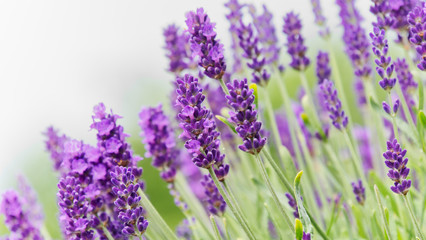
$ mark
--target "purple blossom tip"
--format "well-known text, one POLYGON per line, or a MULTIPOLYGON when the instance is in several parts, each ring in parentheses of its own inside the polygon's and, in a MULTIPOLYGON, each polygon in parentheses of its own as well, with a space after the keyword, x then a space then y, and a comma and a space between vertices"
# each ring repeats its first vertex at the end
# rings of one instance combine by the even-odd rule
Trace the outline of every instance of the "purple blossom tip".
POLYGON ((317 60, 316 72, 318 79, 318 84, 320 84, 326 79, 330 79, 331 73, 331 69, 329 66, 329 57, 327 52, 318 51, 317 60))
POLYGON ((345 113, 342 109, 342 105, 340 100, 338 97, 337 91, 334 87, 334 83, 329 80, 324 80, 324 82, 320 85, 320 89, 321 89, 324 101, 324 104, 326 108, 329 113, 329 116, 332 121, 332 124, 339 130, 341 130, 346 127, 348 123, 348 119, 345 113))
POLYGON ((246 79, 240 81, 236 80, 227 84, 229 91, 229 95, 227 95, 228 105, 232 107, 234 111, 230 111, 230 122, 236 124, 236 130, 238 134, 243 140, 243 144, 238 147, 243 151, 254 155, 260 153, 260 152, 266 143, 266 138, 262 138, 260 134, 262 123, 257 120, 257 111, 255 108, 254 101, 255 97, 251 88, 250 90, 246 79))
POLYGON ((414 8, 407 16, 407 21, 409 24, 410 37, 410 41, 415 47, 416 52, 419 56, 419 62, 417 66, 421 71, 426 71, 426 33, 425 35, 426 29, 426 8, 424 4, 422 7, 420 6, 414 8))
POLYGON ((167 52, 166 55, 169 60, 169 66, 168 70, 178 75, 182 71, 188 68, 192 68, 193 63, 190 51, 189 40, 189 35, 185 32, 179 29, 180 28, 173 24, 163 30, 163 35, 165 39, 165 44, 164 48, 167 52))
POLYGON ((361 180, 357 181, 359 182, 352 182, 353 192, 355 194, 357 202, 362 205, 364 205, 365 199, 365 188, 364 188, 361 180))
POLYGON ((309 66, 310 62, 309 58, 306 57, 307 48, 304 44, 304 40, 301 34, 302 25, 300 20, 299 15, 289 12, 284 18, 284 22, 283 31, 287 37, 287 50, 288 54, 293 58, 290 64, 291 67, 297 70, 303 70, 309 66))
POLYGON ((390 169, 387 175, 394 183, 394 185, 390 187, 392 191, 398 194, 405 195, 407 194, 411 185, 411 180, 407 180, 408 175, 410 171, 406 166, 408 162, 408 158, 404 158, 408 150, 403 150, 396 139, 387 142, 387 151, 382 154, 385 159, 385 165, 390 169))
POLYGON ((224 51, 223 46, 217 38, 216 40, 215 23, 211 22, 207 14, 205 13, 203 8, 198 8, 196 12, 192 11, 186 14, 186 24, 189 30, 187 30, 190 34, 190 43, 193 57, 198 57, 198 65, 204 69, 204 74, 211 78, 219 80, 224 75, 226 68, 224 57, 224 51))
POLYGON ((222 216, 224 213, 226 209, 226 203, 223 198, 210 175, 204 175, 204 179, 201 182, 205 190, 206 199, 205 199, 209 212, 215 215, 222 216))

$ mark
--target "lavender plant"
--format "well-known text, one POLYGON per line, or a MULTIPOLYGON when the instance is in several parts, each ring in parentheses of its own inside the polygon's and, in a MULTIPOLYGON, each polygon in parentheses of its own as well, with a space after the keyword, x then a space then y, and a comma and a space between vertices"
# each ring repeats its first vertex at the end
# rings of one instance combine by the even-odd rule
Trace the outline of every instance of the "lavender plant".
MULTIPOLYGON (((70 133, 63 134, 51 126, 44 132, 46 149, 50 156, 52 169, 56 174, 56 206, 44 205, 44 209, 56 207, 58 224, 63 239, 171 239, 326 239, 424 239, 425 198, 421 188, 424 178, 426 116, 424 112, 425 33, 426 5, 418 0, 383 1, 372 0, 370 11, 374 16, 374 23, 361 23, 363 16, 355 1, 337 0, 343 36, 337 36, 340 31, 330 31, 319 0, 311 0, 313 13, 285 13, 282 30, 286 43, 280 42, 273 15, 266 4, 259 10, 250 2, 231 0, 225 4, 232 43, 230 47, 221 42, 216 30, 219 26, 208 15, 208 9, 199 8, 186 14, 186 21, 170 25, 163 30, 164 48, 169 63, 165 67, 173 80, 173 92, 166 101, 154 107, 143 107, 139 115, 140 137, 144 150, 130 146, 127 133, 119 122, 121 117, 100 102, 93 109, 91 129, 97 141, 94 145, 71 137, 70 133), (310 58, 301 21, 305 26, 316 24, 320 29, 316 34, 323 39, 308 49, 319 49, 316 59, 310 58), (159 208, 159 199, 154 193, 148 197, 145 188, 168 193, 174 201, 168 201, 167 209, 159 208), (170 211, 180 211, 178 227, 172 225, 170 211), (347 58, 352 69, 346 69, 339 58, 347 58), (307 22, 306 14, 313 14, 314 22, 307 22), (285 49, 289 55, 289 63, 281 54, 285 49), (153 167, 141 162, 141 154, 153 167), (334 42, 343 39, 342 49, 334 42), (156 176, 163 181, 155 182, 150 176, 156 176), (278 86, 279 96, 275 96, 274 86, 278 86), (372 29, 368 39, 365 29, 372 29), (378 78, 371 72, 374 67, 378 78)), ((9 190, 0 196, 0 235, 3 223, 9 229, 0 239, 57 239, 61 236, 51 236, 52 228, 38 203, 37 196, 28 183, 19 178, 19 191, 9 190)))

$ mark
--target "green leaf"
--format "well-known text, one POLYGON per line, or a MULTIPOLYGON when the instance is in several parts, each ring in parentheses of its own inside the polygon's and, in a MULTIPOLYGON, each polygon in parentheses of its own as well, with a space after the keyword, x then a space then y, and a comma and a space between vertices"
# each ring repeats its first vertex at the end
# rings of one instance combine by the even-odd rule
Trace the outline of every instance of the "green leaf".
POLYGON ((236 131, 234 125, 230 122, 225 117, 218 115, 216 115, 216 118, 225 124, 235 133, 236 133, 236 131))
POLYGON ((418 114, 418 118, 419 118, 424 128, 426 127, 426 117, 423 111, 421 109, 418 114))
POLYGON ((301 240, 303 237, 303 226, 302 222, 298 219, 296 217, 295 222, 295 230, 296 240, 301 240))
POLYGON ((303 170, 296 175, 296 176, 294 180, 295 199, 297 203, 300 219, 305 229, 306 234, 307 233, 312 233, 312 226, 311 221, 303 205, 303 203, 301 193, 301 185, 300 183, 303 172, 303 170))
POLYGON ((254 83, 253 83, 248 86, 250 87, 248 88, 253 89, 254 92, 253 93, 255 97, 254 104, 255 102, 256 107, 258 107, 258 89, 256 84, 254 83))
POLYGON ((420 81, 418 82, 419 96, 419 105, 418 109, 421 110, 423 110, 424 104, 424 92, 423 85, 422 81, 420 81))
POLYGON ((389 211, 387 207, 384 207, 384 211, 387 223, 389 224, 389 211))

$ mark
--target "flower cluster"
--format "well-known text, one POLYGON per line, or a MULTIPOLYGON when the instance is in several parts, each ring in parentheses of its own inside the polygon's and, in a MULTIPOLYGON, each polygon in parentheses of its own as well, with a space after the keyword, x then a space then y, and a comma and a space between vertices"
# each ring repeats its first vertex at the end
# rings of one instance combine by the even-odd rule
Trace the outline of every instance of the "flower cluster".
POLYGON ((189 40, 189 35, 185 32, 180 30, 176 25, 173 24, 168 26, 168 27, 164 29, 163 33, 165 40, 165 44, 164 48, 167 52, 166 56, 170 59, 168 70, 176 75, 180 75, 180 72, 188 68, 192 68, 192 64, 193 65, 190 51, 189 40))
POLYGON ((304 44, 304 40, 301 33, 302 25, 299 15, 291 12, 284 17, 284 22, 283 31, 287 37, 287 45, 286 43, 288 53, 292 58, 290 65, 293 68, 297 70, 303 70, 309 66, 310 62, 309 58, 306 55, 307 48, 304 44))
POLYGON ((386 167, 390 168, 387 175, 394 183, 394 185, 390 187, 392 191, 398 194, 406 195, 411 187, 411 180, 407 180, 408 175, 411 170, 406 166, 408 162, 408 158, 404 158, 408 150, 402 150, 400 145, 396 139, 387 142, 387 151, 383 153, 383 157, 387 160, 385 160, 386 167))
POLYGON ((236 130, 238 134, 243 140, 243 144, 238 147, 242 150, 249 153, 254 155, 260 153, 266 142, 266 138, 262 138, 260 134, 262 123, 259 121, 257 121, 257 111, 254 105, 254 100, 253 89, 249 89, 247 79, 239 81, 235 79, 232 83, 228 83, 227 86, 229 90, 229 95, 226 96, 228 103, 235 111, 230 112, 230 121, 237 125, 236 130))
POLYGON ((253 70, 252 77, 253 77, 252 81, 257 84, 266 85, 270 77, 270 75, 265 68, 266 60, 262 55, 262 48, 260 47, 259 40, 255 33, 251 24, 245 25, 242 21, 239 28, 237 29, 238 33, 239 43, 244 52, 243 57, 249 60, 247 64, 248 67, 253 70))
POLYGON ((372 40, 372 46, 373 44, 372 51, 376 55, 377 59, 375 61, 376 65, 376 70, 382 80, 378 84, 385 90, 389 92, 395 86, 396 82, 396 78, 391 78, 394 70, 394 65, 390 56, 388 56, 388 42, 385 36, 385 30, 375 27, 372 33, 370 33, 370 37, 372 40))
POLYGON ((395 19, 390 15, 391 9, 392 11, 391 5, 391 1, 383 0, 372 0, 373 4, 374 5, 370 7, 370 12, 374 14, 376 17, 376 22, 373 22, 373 26, 378 28, 380 29, 384 29, 392 27, 395 19))
POLYGON ((226 203, 223 198, 221 194, 219 192, 213 180, 210 175, 204 175, 204 179, 202 179, 201 183, 205 190, 207 208, 211 214, 222 216, 224 213, 226 209, 226 203))
POLYGON ((330 32, 327 26, 326 25, 326 19, 324 15, 323 14, 320 2, 319 0, 311 0, 312 8, 313 6, 313 11, 315 18, 315 22, 321 29, 319 32, 320 36, 325 37, 323 38, 328 38, 330 34, 330 32))
POLYGON ((5 218, 5 222, 6 226, 10 229, 10 235, 8 239, 25 239, 42 240, 43 238, 39 230, 40 226, 39 219, 35 218, 28 212, 32 210, 27 208, 32 206, 24 206, 26 200, 25 198, 21 198, 18 193, 12 190, 9 190, 3 194, 2 202, 1 200, 0 205, 0 214, 4 214, 5 218))
POLYGON ((198 8, 196 12, 190 11, 186 16, 186 24, 188 28, 188 32, 191 34, 190 39, 192 55, 199 58, 198 65, 204 69, 204 74, 211 78, 220 80, 224 74, 226 69, 226 65, 224 59, 223 46, 217 38, 216 40, 215 23, 211 22, 207 14, 205 13, 203 8, 198 8))
POLYGON ((325 105, 328 112, 329 112, 329 116, 332 121, 332 124, 339 130, 341 130, 347 126, 348 122, 348 118, 345 114, 345 113, 342 109, 342 105, 340 100, 338 97, 337 91, 338 90, 334 89, 334 83, 329 80, 325 80, 320 86, 320 88, 322 92, 324 100, 324 105, 325 105))
POLYGON ((159 106, 150 108, 143 108, 139 114, 140 119, 139 124, 142 130, 141 135, 144 139, 143 142, 147 151, 144 157, 152 157, 152 165, 161 171, 161 177, 167 182, 173 182, 176 174, 176 164, 175 160, 178 154, 176 147, 175 136, 168 117, 164 113, 160 104, 159 106))
POLYGON ((116 123, 117 119, 122 118, 117 115, 112 113, 110 114, 106 113, 106 109, 103 103, 100 103, 94 107, 93 125, 92 123, 91 128, 97 130, 98 146, 99 150, 101 151, 104 158, 109 162, 113 162, 117 165, 122 166, 134 166, 141 158, 133 155, 133 153, 125 139, 129 136, 123 132, 123 127, 116 123))
POLYGON ((148 226, 148 221, 143 217, 144 210, 140 204, 141 196, 140 198, 138 191, 142 190, 142 184, 138 180, 142 174, 142 168, 117 166, 114 170, 110 172, 111 176, 111 181, 114 186, 112 190, 117 197, 114 203, 119 212, 118 217, 124 224, 122 231, 124 235, 135 235, 139 236, 145 232, 148 226))
POLYGON ((325 52, 319 51, 317 57, 316 72, 318 79, 318 84, 322 84, 322 82, 326 79, 330 79, 331 73, 331 69, 329 66, 329 57, 327 52, 325 52))
POLYGON ((242 64, 241 55, 241 50, 239 46, 238 34, 237 29, 239 28, 240 20, 243 16, 242 11, 244 5, 240 4, 237 0, 229 0, 225 5, 230 11, 226 16, 230 24, 229 30, 231 34, 232 41, 231 46, 232 51, 233 49, 233 61, 234 59, 232 71, 236 73, 237 73, 241 72, 243 68, 242 64))
POLYGON ((210 111, 204 106, 202 104, 205 99, 197 79, 189 75, 185 75, 184 78, 177 78, 177 93, 178 95, 176 103, 182 107, 182 111, 178 115, 178 119, 181 121, 180 126, 183 130, 181 137, 188 140, 186 141, 185 146, 193 156, 193 161, 196 166, 209 169, 214 164, 214 169, 217 176, 220 180, 223 180, 229 172, 229 165, 224 164, 225 155, 221 154, 219 147, 220 146, 219 133, 216 129, 216 124, 210 111))
POLYGON ((426 71, 426 33, 426 6, 421 7, 419 6, 414 9, 409 13, 407 17, 407 21, 410 26, 410 42, 415 45, 415 49, 420 56, 420 61, 417 66, 421 71, 426 71))
POLYGON ((359 182, 352 182, 353 193, 355 194, 357 202, 362 205, 364 205, 365 199, 365 188, 364 188, 361 180, 357 181, 359 182))
POLYGON ((263 55, 265 59, 266 64, 276 64, 279 59, 280 48, 276 45, 278 45, 278 39, 276 35, 276 31, 272 21, 273 17, 272 13, 267 9, 266 5, 263 5, 263 13, 257 16, 256 17, 256 12, 253 6, 250 7, 250 13, 253 19, 253 24, 256 29, 257 33, 257 37, 259 42, 262 46, 261 50, 263 55))

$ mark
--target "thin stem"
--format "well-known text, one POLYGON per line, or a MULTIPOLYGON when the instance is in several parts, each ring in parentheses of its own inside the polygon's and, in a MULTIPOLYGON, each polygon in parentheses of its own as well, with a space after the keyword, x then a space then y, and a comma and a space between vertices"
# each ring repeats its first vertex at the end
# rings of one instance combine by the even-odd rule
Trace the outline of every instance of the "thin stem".
MULTIPOLYGON (((401 88, 401 84, 398 84, 398 86, 396 86, 396 90, 401 103, 402 103, 402 107, 404 114, 408 120, 409 124, 415 134, 417 132, 416 130, 416 126, 411 115, 410 109, 405 98, 401 88)), ((417 133, 416 136, 417 138, 417 133)))
POLYGON ((43 224, 40 230, 45 240, 51 240, 52 238, 45 224, 43 224))
POLYGON ((237 220, 243 228, 247 235, 250 239, 255 239, 254 235, 253 234, 248 225, 246 225, 242 218, 242 214, 235 208, 234 204, 229 198, 224 189, 217 178, 216 174, 214 172, 213 168, 210 167, 208 170, 214 182, 220 193, 223 197, 225 201, 230 208, 237 220))
POLYGON ((215 219, 213 215, 210 215, 210 220, 215 233, 215 239, 218 240, 222 239, 219 232, 218 227, 216 223, 215 219))
POLYGON ((409 211, 410 215, 411 218, 414 224, 419 235, 418 237, 422 240, 426 239, 425 238, 423 234, 420 226, 418 222, 412 209, 411 204, 410 204, 406 195, 404 195, 403 198, 404 198, 404 202, 409 211))
POLYGON ((344 137, 349 148, 351 156, 352 163, 358 177, 360 179, 366 183, 367 182, 363 173, 360 166, 361 161, 356 153, 349 136, 348 134, 348 130, 347 129, 343 131, 344 137))
POLYGON ((114 239, 108 230, 105 226, 102 226, 102 229, 104 233, 108 239, 109 240, 114 240, 114 239))
POLYGON ((294 227, 290 218, 284 210, 284 209, 279 200, 269 180, 264 164, 260 158, 258 154, 256 154, 256 158, 258 165, 261 170, 262 176, 269 190, 272 195, 274 201, 284 218, 284 219, 291 230, 292 230, 293 234, 295 234, 295 232, 294 227))
MULTIPOLYGON (((399 135, 397 126, 396 122, 396 118, 395 114, 392 113, 391 116, 392 120, 393 130, 395 138, 399 141, 400 139, 399 140, 399 135)), ((390 93, 388 95, 389 102, 389 106, 392 108, 393 105, 392 100, 390 93)))
POLYGON ((222 88, 222 89, 226 95, 229 95, 229 91, 227 87, 222 78, 219 80, 219 81, 222 88))
POLYGON ((309 100, 309 104, 311 107, 311 112, 310 116, 312 116, 314 121, 313 122, 315 128, 320 129, 321 129, 321 125, 320 121, 318 117, 319 116, 315 104, 313 100, 314 98, 308 83, 305 72, 303 71, 299 71, 299 74, 301 79, 302 85, 304 89, 308 96, 309 100))
POLYGON ((225 234, 228 240, 231 240, 230 234, 228 229, 227 222, 225 217, 223 217, 222 220, 224 228, 225 234))
POLYGON ((160 228, 161 228, 163 233, 167 239, 173 239, 178 240, 177 236, 175 234, 166 223, 164 220, 142 190, 139 187, 138 192, 138 193, 141 198, 142 205, 145 207, 150 217, 152 217, 154 223, 160 228))
POLYGON ((387 235, 389 240, 393 240, 392 239, 389 226, 387 221, 386 218, 385 213, 383 209, 383 207, 379 193, 378 189, 376 185, 374 185, 374 189, 377 202, 379 206, 379 210, 383 220, 385 226, 386 234, 387 235))

